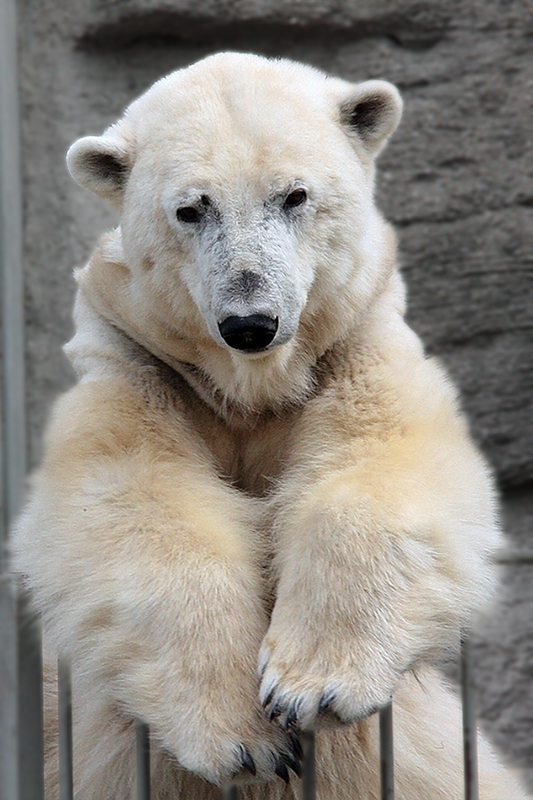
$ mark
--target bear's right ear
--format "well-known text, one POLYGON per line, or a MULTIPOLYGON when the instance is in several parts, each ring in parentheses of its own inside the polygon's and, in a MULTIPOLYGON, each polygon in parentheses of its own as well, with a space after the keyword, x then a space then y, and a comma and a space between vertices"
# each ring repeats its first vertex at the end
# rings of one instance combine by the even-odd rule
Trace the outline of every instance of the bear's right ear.
POLYGON ((85 188, 103 197, 116 206, 120 206, 124 189, 133 161, 133 154, 128 142, 121 136, 105 134, 101 136, 91 136, 80 139, 71 146, 67 153, 67 163, 70 173, 76 182, 85 188))

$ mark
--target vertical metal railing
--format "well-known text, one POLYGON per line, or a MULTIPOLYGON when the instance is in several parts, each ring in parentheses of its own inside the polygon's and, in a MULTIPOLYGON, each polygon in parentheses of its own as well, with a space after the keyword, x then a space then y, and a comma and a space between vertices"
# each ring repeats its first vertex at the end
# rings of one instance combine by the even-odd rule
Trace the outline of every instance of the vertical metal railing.
POLYGON ((70 666, 67 660, 62 658, 58 663, 58 723, 59 767, 59 800, 73 800, 73 747, 72 724, 72 691, 70 666))
POLYGON ((0 554, 0 566, 5 572, 7 530, 21 507, 24 492, 26 463, 24 304, 24 293, 22 259, 22 215, 17 54, 16 0, 3 0, 0 4, 0 245, 2 340, 2 434, 3 454, 2 477, 3 499, 3 517, 0 522, 2 543, 0 554))
POLYGON ((40 623, 30 606, 28 593, 14 575, 1 574, 0 580, 0 800, 42 800, 44 793, 42 653, 40 630, 40 623))
POLYGON ((26 594, 13 576, 3 574, 0 578, 0 682, 2 690, 0 694, 0 800, 40 800, 43 796, 43 737, 42 664, 39 629, 37 622, 28 606, 26 594))
POLYGON ((141 721, 136 721, 136 800, 150 800, 151 793, 150 786, 150 743, 149 726, 141 721))
MULTIPOLYGON (((29 636, 19 633, 29 626, 33 626, 34 621, 25 606, 26 596, 24 592, 11 590, 17 584, 7 576, 1 576, 0 587, 3 597, 0 607, 0 628, 4 633, 4 647, 0 651, 0 672, 9 679, 3 686, 7 694, 24 699, 15 705, 14 730, 20 750, 14 754, 13 763, 18 766, 4 775, 6 782, 0 785, 0 800, 42 800, 44 793, 42 774, 42 667, 39 648, 35 648, 36 634, 29 636), (21 712, 31 706, 30 725, 22 719, 21 712)), ((464 639, 461 651, 461 670, 463 706, 465 800, 479 800, 477 758, 477 728, 475 720, 473 677, 470 643, 464 639)), ((67 662, 61 658, 58 667, 58 688, 60 800, 73 800, 72 715, 72 696, 70 670, 67 662)), ((393 702, 379 712, 379 725, 381 800, 394 800, 393 702)), ((136 721, 136 800, 150 800, 150 741, 148 724, 136 721)), ((315 735, 310 732, 302 732, 302 741, 304 754, 301 793, 302 800, 316 800, 315 757, 315 735)), ((223 792, 223 800, 238 800, 238 788, 230 785, 223 792)))
POLYGON ((379 715, 380 760, 380 774, 381 800, 394 800, 394 763, 393 740, 393 707, 391 702, 386 706, 380 710, 379 715))
POLYGON ((312 732, 303 732, 301 735, 303 750, 302 779, 302 800, 315 800, 316 796, 316 765, 315 734, 312 732))
POLYGON ((18 88, 16 0, 1 0, 0 5, 0 269, 2 328, 2 490, 3 510, 0 521, 0 686, 0 800, 41 800, 43 793, 43 751, 42 662, 39 626, 29 607, 25 592, 16 577, 7 573, 6 556, 7 531, 21 508, 25 484, 26 460, 24 308, 24 294, 22 260, 22 213, 20 167, 19 101, 18 88))
POLYGON ((477 732, 475 702, 475 689, 474 684, 472 646, 470 638, 464 637, 461 644, 461 678, 462 700, 463 736, 465 795, 465 800, 479 800, 478 760, 477 745, 477 732))

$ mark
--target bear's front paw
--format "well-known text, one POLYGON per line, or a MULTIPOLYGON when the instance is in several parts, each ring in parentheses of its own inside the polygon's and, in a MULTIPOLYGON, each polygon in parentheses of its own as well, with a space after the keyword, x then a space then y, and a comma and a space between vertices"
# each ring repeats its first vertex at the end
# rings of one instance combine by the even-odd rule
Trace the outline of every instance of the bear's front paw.
POLYGON ((295 728, 307 729, 341 723, 349 724, 374 713, 389 702, 400 676, 400 670, 395 670, 389 659, 382 653, 367 654, 366 659, 357 642, 333 642, 326 637, 308 643, 294 630, 290 638, 267 636, 261 648, 259 666, 261 680, 260 699, 271 721, 275 719, 286 731, 295 728))
POLYGON ((232 729, 205 724, 191 736, 180 742, 179 746, 172 748, 182 766, 218 785, 230 783, 248 783, 255 780, 272 780, 278 776, 288 784, 290 779, 290 771, 301 777, 301 762, 303 754, 299 739, 295 732, 282 730, 277 726, 271 725, 263 711, 257 707, 254 713, 255 721, 249 720, 244 725, 234 724, 232 729))
POLYGON ((264 738, 262 742, 248 745, 248 749, 242 744, 236 749, 236 769, 231 775, 231 783, 247 783, 254 778, 262 780, 270 780, 276 775, 286 783, 290 783, 290 770, 300 778, 302 774, 303 749, 298 735, 292 731, 287 731, 285 736, 281 739, 276 731, 269 725, 268 737, 264 738), (250 751, 254 752, 254 757, 250 751))

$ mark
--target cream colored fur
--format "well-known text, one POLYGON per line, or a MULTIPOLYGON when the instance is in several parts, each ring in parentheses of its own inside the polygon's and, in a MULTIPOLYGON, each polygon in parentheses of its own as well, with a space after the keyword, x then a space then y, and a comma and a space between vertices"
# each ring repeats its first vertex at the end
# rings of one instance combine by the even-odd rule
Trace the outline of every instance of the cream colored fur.
MULTIPOLYGON (((452 646, 495 590, 491 558, 500 542, 491 473, 472 444, 451 383, 405 323, 403 286, 397 270, 394 235, 373 206, 373 161, 400 118, 401 102, 395 89, 382 81, 352 85, 291 62, 222 53, 165 78, 131 106, 124 118, 101 137, 82 139, 69 153, 69 166, 78 181, 110 200, 121 212, 121 227, 103 237, 87 267, 78 272, 77 333, 66 349, 80 376, 79 384, 57 402, 48 432, 44 462, 14 537, 14 567, 28 576, 49 642, 51 664, 57 651, 72 660, 74 675, 76 800, 126 800, 133 795, 135 716, 151 724, 154 800, 216 798, 219 785, 238 777, 245 800, 299 797, 297 778, 287 787, 274 773, 277 753, 288 752, 287 713, 303 728, 317 728, 318 793, 321 800, 379 798, 377 709, 394 694, 397 800, 458 800, 463 797, 460 704, 430 664, 452 646), (226 346, 217 329, 223 315, 269 313, 279 319, 279 336, 265 352, 246 354, 226 346), (247 270, 260 276, 262 289, 237 291, 233 280, 247 270), (176 222, 177 207, 200 207, 202 223, 176 222), (241 767, 243 748, 253 757, 258 773, 255 783, 241 767), (290 210, 284 198, 304 186, 306 202, 290 210), (260 701, 280 714, 270 723, 260 701)), ((524 800, 526 795, 480 739, 481 800, 524 800)), ((47 797, 58 798, 54 670, 47 679, 47 797)))

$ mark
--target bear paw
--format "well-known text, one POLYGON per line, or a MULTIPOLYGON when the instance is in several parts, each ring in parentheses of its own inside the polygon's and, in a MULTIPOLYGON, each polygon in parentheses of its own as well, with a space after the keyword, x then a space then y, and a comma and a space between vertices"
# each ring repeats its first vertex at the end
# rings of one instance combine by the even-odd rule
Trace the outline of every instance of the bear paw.
POLYGON ((300 777, 302 773, 301 764, 303 753, 298 736, 292 731, 283 731, 277 726, 271 725, 263 712, 258 710, 256 724, 247 726, 247 730, 240 735, 228 730, 208 731, 204 729, 203 735, 197 735, 173 749, 182 766, 218 785, 231 783, 244 784, 258 780, 263 781, 275 779, 277 776, 289 784, 290 770, 300 777))
POLYGON ((262 645, 259 662, 259 672, 261 680, 260 699, 271 721, 275 719, 284 730, 311 729, 339 724, 351 724, 376 712, 389 702, 401 674, 375 658, 364 663, 364 659, 354 659, 351 653, 346 653, 346 647, 336 647, 323 643, 317 649, 309 650, 306 658, 301 651, 291 659, 285 654, 294 650, 294 643, 299 638, 293 634, 291 645, 285 653, 280 645, 275 647, 266 640, 262 645))
POLYGON ((237 771, 231 776, 231 783, 248 783, 254 778, 265 780, 271 779, 276 775, 288 784, 290 780, 290 770, 300 778, 302 774, 303 749, 298 735, 292 731, 287 731, 287 737, 282 741, 276 741, 275 746, 256 748, 252 744, 248 750, 244 745, 240 745, 237 751, 237 771), (255 758, 251 754, 250 750, 255 751, 255 758))

